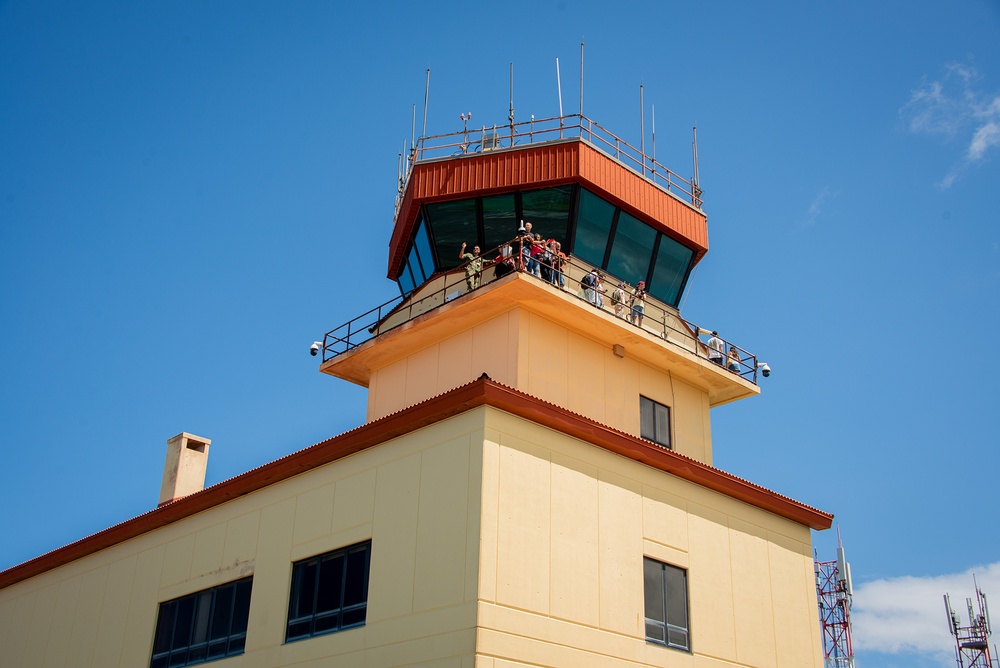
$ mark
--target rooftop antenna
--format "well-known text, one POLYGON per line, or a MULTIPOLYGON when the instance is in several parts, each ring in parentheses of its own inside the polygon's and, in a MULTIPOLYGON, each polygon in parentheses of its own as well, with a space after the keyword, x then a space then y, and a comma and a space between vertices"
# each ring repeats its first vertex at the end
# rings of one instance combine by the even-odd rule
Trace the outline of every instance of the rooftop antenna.
POLYGON ((508 118, 510 125, 510 137, 511 147, 514 147, 514 124, 515 116, 513 100, 513 64, 510 62, 509 69, 509 89, 510 93, 509 114, 508 118))
POLYGON ((416 139, 415 134, 415 123, 416 105, 414 104, 412 105, 411 126, 411 136, 410 140, 411 152, 415 150, 416 139))
POLYGON ((579 95, 580 99, 579 106, 579 111, 582 123, 583 111, 584 89, 584 42, 581 38, 580 51, 580 91, 579 95))
POLYGON ((560 132, 560 139, 562 138, 563 118, 563 109, 561 89, 561 82, 559 60, 557 56, 555 60, 556 64, 557 84, 557 89, 559 101, 560 132))
POLYGON ((656 160, 655 137, 655 105, 651 105, 651 110, 652 132, 651 136, 652 142, 652 173, 655 177, 656 167, 656 160))
POLYGON ((406 141, 404 138, 402 152, 399 154, 397 162, 397 194, 402 192, 403 188, 403 176, 404 170, 403 166, 404 162, 404 155, 406 155, 406 141))
POLYGON ((463 141, 461 145, 461 149, 463 153, 467 152, 469 145, 467 138, 467 123, 472 117, 472 113, 471 111, 467 113, 461 113, 460 118, 463 122, 463 141))
POLYGON ((421 140, 423 140, 426 136, 426 129, 427 113, 429 93, 429 84, 431 71, 429 67, 426 71, 425 96, 423 114, 423 122, 421 140))
POLYGON ((692 204, 700 209, 701 203, 701 195, 698 158, 697 139, 697 130, 696 125, 693 128, 693 140, 692 144, 693 160, 692 195, 692 204))
POLYGON ((850 570, 843 548, 838 527, 838 537, 837 560, 822 562, 816 559, 814 564, 824 657, 824 668, 855 668, 852 640, 852 629, 850 615, 853 593, 850 570))
POLYGON ((986 597, 980 589, 974 575, 975 597, 975 606, 971 597, 967 599, 969 622, 967 626, 962 626, 960 619, 951 606, 949 594, 943 595, 951 635, 955 638, 956 648, 956 660, 959 668, 995 668, 999 663, 993 660, 998 656, 995 644, 991 655, 989 640, 992 631, 986 597))
POLYGON ((640 124, 641 132, 640 147, 642 170, 642 174, 645 175, 645 161, 644 138, 645 140, 644 131, 644 117, 643 94, 643 86, 641 83, 639 88, 640 106, 640 124))

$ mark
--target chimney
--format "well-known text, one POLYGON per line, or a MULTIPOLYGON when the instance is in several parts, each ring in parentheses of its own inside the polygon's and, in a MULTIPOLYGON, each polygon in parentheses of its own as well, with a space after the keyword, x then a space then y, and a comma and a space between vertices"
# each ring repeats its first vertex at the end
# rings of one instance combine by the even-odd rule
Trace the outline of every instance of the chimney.
POLYGON ((166 458, 158 507, 199 491, 204 488, 210 440, 184 432, 168 439, 166 458))

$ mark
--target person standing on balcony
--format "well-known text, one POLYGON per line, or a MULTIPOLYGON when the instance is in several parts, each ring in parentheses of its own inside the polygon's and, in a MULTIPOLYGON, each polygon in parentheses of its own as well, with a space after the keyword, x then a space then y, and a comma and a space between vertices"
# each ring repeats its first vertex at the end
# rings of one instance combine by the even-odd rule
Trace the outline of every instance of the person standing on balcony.
POLYGON ((627 287, 625 282, 621 281, 619 285, 612 293, 611 298, 612 304, 614 307, 616 317, 623 318, 624 317, 624 310, 627 305, 627 287))
POLYGON ((724 343, 718 336, 718 332, 713 330, 712 335, 707 344, 708 348, 708 356, 710 361, 719 365, 719 366, 723 366, 724 353, 724 343))
POLYGON ((739 352, 735 346, 730 345, 730 346, 727 358, 727 369, 735 373, 739 372, 741 362, 739 352))
POLYGON ((529 248, 529 256, 527 262, 527 272, 533 274, 536 278, 541 278, 539 258, 542 252, 542 238, 540 233, 535 233, 526 247, 529 248))
POLYGON ((598 271, 596 274, 596 282, 594 290, 595 292, 595 300, 594 302, 597 307, 603 309, 603 296, 605 292, 603 279, 603 275, 598 271))
POLYGON ((565 253, 561 252, 561 244, 557 241, 551 240, 552 249, 554 257, 553 276, 553 284, 557 284, 561 288, 565 287, 564 265, 567 258, 565 253))
POLYGON ((639 281, 635 290, 632 295, 632 304, 631 308, 632 322, 637 326, 642 327, 644 315, 645 299, 646 293, 644 281, 639 281))
POLYGON ((532 232, 532 224, 530 221, 523 224, 524 231, 521 234, 518 240, 521 248, 520 253, 520 270, 523 271, 527 270, 530 263, 530 252, 534 239, 534 235, 532 232))
POLYGON ((596 289, 598 280, 597 273, 597 269, 593 269, 581 279, 580 284, 583 290, 583 297, 589 302, 596 305, 596 289))
POLYGON ((537 260, 540 266, 542 280, 548 283, 553 283, 553 275, 554 255, 551 249, 551 242, 545 242, 542 247, 541 251, 537 256, 537 260))
POLYGON ((474 290, 480 286, 483 266, 483 258, 480 257, 481 248, 477 245, 473 247, 473 253, 465 253, 467 244, 463 241, 459 255, 459 259, 465 262, 466 281, 470 291, 474 290))
POLYGON ((507 243, 502 246, 499 253, 494 261, 494 266, 495 278, 499 279, 504 276, 515 271, 515 261, 512 252, 511 244, 507 243))

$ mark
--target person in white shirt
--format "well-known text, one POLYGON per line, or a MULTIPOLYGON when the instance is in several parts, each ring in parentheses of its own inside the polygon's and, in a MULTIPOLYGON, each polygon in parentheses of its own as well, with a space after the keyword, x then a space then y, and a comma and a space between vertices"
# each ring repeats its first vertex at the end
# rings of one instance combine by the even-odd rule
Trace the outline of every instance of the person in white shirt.
POLYGON ((712 335, 707 344, 709 360, 723 367, 724 353, 724 343, 718 336, 718 332, 713 330, 712 335))

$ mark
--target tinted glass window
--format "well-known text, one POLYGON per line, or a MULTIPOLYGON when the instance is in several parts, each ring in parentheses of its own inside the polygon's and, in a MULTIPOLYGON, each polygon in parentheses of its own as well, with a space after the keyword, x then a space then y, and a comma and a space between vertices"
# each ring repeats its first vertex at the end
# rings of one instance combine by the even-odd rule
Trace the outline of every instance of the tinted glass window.
POLYGON ((496 248, 501 244, 511 240, 516 236, 519 225, 519 221, 516 214, 514 193, 481 198, 482 203, 485 245, 482 249, 484 255, 496 248))
POLYGON ((194 665, 243 653, 248 620, 252 582, 250 577, 160 604, 150 668, 162 668, 194 665))
POLYGON ((478 243, 475 199, 461 200, 428 204, 426 208, 428 221, 432 228, 437 255, 442 269, 449 269, 457 266, 461 263, 458 254, 462 243, 466 242, 470 248, 478 243))
POLYGON ((419 259, 416 245, 414 245, 411 250, 407 261, 414 281, 418 286, 426 280, 427 276, 423 272, 421 263, 419 259))
POLYGON ((365 624, 367 605, 371 542, 363 543, 298 562, 293 565, 288 621, 286 631, 286 642, 338 631, 365 624))
POLYGON ((652 276, 648 291, 653 296, 675 307, 678 305, 683 287, 694 255, 693 251, 670 238, 662 234, 655 262, 652 276))
POLYGON ((686 578, 688 572, 683 569, 651 559, 646 557, 643 564, 645 612, 645 631, 647 640, 679 649, 690 650, 686 578))
POLYGON ((670 411, 669 407, 640 395, 640 427, 641 437, 652 441, 667 448, 671 448, 670 427, 670 411))
POLYGON ((435 263, 428 234, 426 225, 421 221, 414 237, 414 244, 421 262, 425 276, 429 277, 435 270, 435 263))
POLYGON ((408 263, 403 268, 398 279, 398 283, 402 293, 405 294, 413 290, 415 286, 408 263))
POLYGON ((666 603, 667 639, 667 645, 688 648, 688 621, 686 591, 686 570, 664 564, 664 571, 665 589, 667 593, 666 603))
POLYGON ((572 198, 573 186, 560 186, 560 187, 531 191, 522 193, 522 206, 523 220, 533 222, 533 232, 540 233, 544 239, 553 238, 565 245, 569 221, 569 215, 572 198))
POLYGON ((615 210, 614 206, 586 190, 581 190, 580 204, 574 246, 572 253, 584 261, 596 266, 602 266, 615 210))
POLYGON ((648 274, 653 247, 656 237, 656 231, 633 216, 622 211, 619 216, 607 269, 607 272, 636 286, 639 280, 645 281, 648 274))
POLYGON ((666 619, 665 602, 663 594, 663 573, 662 564, 651 559, 644 558, 644 588, 646 639, 666 643, 665 623, 666 619))

